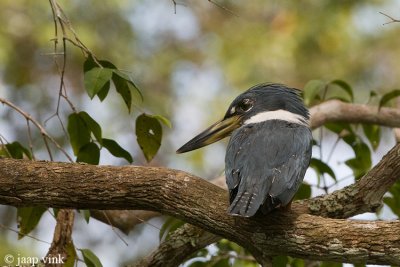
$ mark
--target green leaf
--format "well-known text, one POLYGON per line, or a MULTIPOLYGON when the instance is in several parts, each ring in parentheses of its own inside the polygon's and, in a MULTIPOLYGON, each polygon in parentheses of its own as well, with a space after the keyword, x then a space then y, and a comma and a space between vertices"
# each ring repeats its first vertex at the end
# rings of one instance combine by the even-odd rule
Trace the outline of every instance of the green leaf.
POLYGON ((128 75, 123 72, 119 70, 114 70, 114 74, 125 80, 128 84, 131 89, 139 96, 139 101, 143 102, 143 96, 139 88, 138 87, 132 80, 128 75))
POLYGON ((356 141, 357 137, 354 131, 349 123, 326 123, 324 126, 331 131, 335 133, 349 145, 352 146, 356 141))
POLYGON ((343 265, 342 263, 334 262, 324 261, 326 262, 322 262, 320 266, 321 267, 342 267, 343 265))
POLYGON ((132 157, 129 152, 124 149, 115 141, 111 139, 109 139, 103 138, 103 142, 102 140, 103 145, 110 153, 116 157, 124 158, 125 159, 130 163, 134 162, 133 161, 132 157))
POLYGON ((336 85, 340 88, 342 89, 349 95, 351 102, 354 102, 354 98, 353 91, 350 85, 344 81, 342 80, 334 80, 329 83, 329 84, 336 85))
POLYGON ((385 197, 384 196, 383 201, 392 211, 395 214, 400 218, 400 203, 398 198, 396 197, 385 197))
POLYGON ((325 174, 325 173, 329 175, 336 181, 336 177, 335 174, 331 168, 327 164, 320 160, 315 158, 312 158, 310 163, 310 167, 314 169, 316 171, 318 176, 325 174))
POLYGON ((304 102, 306 106, 311 106, 311 105, 313 101, 316 97, 320 91, 324 89, 326 85, 326 83, 320 80, 310 80, 304 87, 303 92, 304 102))
POLYGON ((68 256, 63 266, 66 267, 74 267, 77 258, 77 254, 74 246, 72 242, 71 242, 66 245, 66 251, 68 256))
POLYGON ((87 249, 80 249, 81 252, 85 263, 87 267, 102 267, 102 265, 99 259, 91 250, 87 249))
POLYGON ((16 142, 6 144, 5 147, 10 157, 16 159, 23 159, 23 155, 25 154, 27 158, 32 159, 32 156, 29 150, 20 144, 19 142, 15 141, 16 142))
POLYGON ((172 128, 172 125, 170 121, 166 118, 160 115, 147 115, 150 117, 156 118, 158 120, 162 123, 170 128, 172 128))
POLYGON ((36 206, 38 207, 21 207, 17 209, 17 219, 19 227, 18 239, 20 239, 31 232, 37 225, 39 223, 40 219, 43 214, 47 209, 44 207, 36 206))
POLYGON ((375 97, 379 96, 378 95, 375 91, 371 90, 369 96, 368 103, 375 97))
POLYGON ((100 150, 98 146, 95 143, 91 142, 81 147, 81 148, 78 153, 76 162, 82 162, 95 165, 98 165, 100 157, 100 150))
POLYGON ((54 217, 56 218, 60 209, 58 208, 53 208, 54 217))
POLYGON ((360 178, 361 177, 371 168, 372 164, 371 156, 371 152, 368 146, 359 139, 357 139, 355 143, 353 143, 352 147, 355 154, 355 157, 346 161, 345 162, 346 165, 351 168, 353 172, 356 179, 360 178))
POLYGON ((229 260, 228 258, 222 258, 224 259, 219 259, 214 263, 211 265, 209 266, 216 267, 230 267, 229 260))
POLYGON ((89 55, 84 63, 83 68, 84 73, 85 73, 92 69, 96 67, 102 67, 112 69, 117 69, 115 65, 112 63, 108 61, 104 60, 100 60, 96 61, 98 62, 97 64, 92 56, 93 55, 89 55))
POLYGON ((279 255, 281 256, 276 256, 272 258, 272 266, 277 267, 286 267, 288 262, 288 257, 283 255, 279 255))
POLYGON ((114 73, 112 76, 112 79, 115 86, 117 92, 120 94, 124 101, 127 107, 129 112, 131 111, 132 99, 131 87, 133 87, 125 79, 114 73))
POLYGON ((204 262, 202 261, 195 261, 191 263, 188 267, 207 267, 208 265, 208 264, 205 260, 204 262))
POLYGON ((312 193, 311 187, 310 185, 303 182, 300 187, 296 194, 295 195, 295 200, 307 199, 311 197, 311 191, 312 193))
POLYGON ((123 72, 119 70, 114 70, 114 74, 118 75, 120 77, 130 84, 135 90, 137 90, 138 93, 141 99, 142 102, 143 100, 143 96, 140 91, 140 90, 137 86, 128 75, 123 72))
POLYGON ((103 67, 115 70, 117 70, 117 68, 112 62, 105 60, 99 60, 99 62, 101 65, 103 67))
POLYGON ((398 89, 391 91, 382 96, 382 97, 379 103, 379 108, 380 108, 386 104, 391 100, 396 97, 400 96, 400 90, 398 89))
POLYGON ((153 158, 157 152, 161 145, 162 133, 162 128, 160 123, 158 119, 154 118, 143 113, 136 120, 136 129, 137 141, 141 149, 142 150, 147 161, 150 162, 153 158))
POLYGON ((97 95, 101 102, 102 101, 105 99, 108 94, 110 87, 110 81, 108 81, 99 91, 97 94, 97 95))
POLYGON ((84 64, 84 77, 85 87, 90 97, 93 98, 96 94, 102 102, 108 94, 110 87, 110 80, 112 80, 118 93, 121 95, 128 108, 130 113, 132 102, 132 91, 136 93, 141 101, 143 101, 143 97, 139 89, 136 85, 130 78, 130 77, 123 72, 117 69, 117 67, 112 63, 108 61, 104 60, 98 60, 96 63, 92 56, 88 56, 88 57, 84 64))
MULTIPOLYGON (((232 267, 258 267, 261 266, 257 263, 256 262, 244 259, 235 259, 233 264, 232 267)), ((228 266, 232 266, 230 265, 228 264, 228 266)))
POLYGON ((87 127, 93 134, 97 141, 101 144, 102 144, 102 131, 100 125, 87 113, 83 111, 82 110, 79 114, 80 118, 84 121, 87 127))
POLYGON ((84 85, 86 90, 88 94, 91 99, 102 90, 106 83, 110 81, 112 77, 113 71, 112 69, 106 68, 95 67, 90 70, 84 73, 84 85))
POLYGON ((77 155, 81 147, 85 145, 90 142, 90 132, 84 120, 76 113, 72 113, 68 118, 68 122, 67 129, 70 139, 71 145, 73 149, 75 155, 77 155))
POLYGON ((306 265, 303 259, 293 258, 289 257, 290 263, 290 265, 288 266, 295 267, 306 267, 306 265))
POLYGON ((91 215, 90 210, 86 210, 86 209, 84 210, 80 210, 80 213, 83 215, 86 222, 89 223, 90 217, 91 215))
POLYGON ((83 65, 83 72, 85 73, 92 69, 96 67, 100 67, 99 66, 94 60, 92 56, 93 55, 89 55, 86 59, 83 65))
POLYGON ((349 133, 347 134, 351 134, 353 133, 353 129, 352 129, 350 124, 348 123, 342 123, 337 122, 333 123, 327 123, 323 125, 329 130, 339 135, 345 135, 345 132, 349 133))
POLYGON ((389 190, 391 196, 385 196, 383 199, 384 203, 391 209, 394 214, 396 214, 400 219, 400 182, 398 181, 393 184, 393 185, 389 190))
POLYGON ((363 127, 363 131, 365 135, 368 139, 374 151, 375 150, 378 148, 380 142, 381 136, 381 127, 378 125, 367 124, 363 124, 362 127, 363 127))
MULTIPOLYGON (((87 59, 84 63, 83 70, 84 68, 84 73, 85 73, 96 67, 100 67, 99 64, 103 67, 105 68, 112 69, 116 69, 115 65, 108 61, 103 60, 99 60, 98 63, 96 63, 91 55, 89 55, 87 59)), ((110 87, 110 80, 104 84, 102 88, 98 91, 97 96, 99 97, 100 101, 103 101, 106 97, 108 94, 110 87)))

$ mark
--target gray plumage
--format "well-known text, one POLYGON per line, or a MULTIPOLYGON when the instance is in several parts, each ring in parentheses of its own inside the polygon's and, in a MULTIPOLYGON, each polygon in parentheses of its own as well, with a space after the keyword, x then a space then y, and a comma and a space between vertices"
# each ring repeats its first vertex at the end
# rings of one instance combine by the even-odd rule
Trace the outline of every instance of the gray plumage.
POLYGON ((273 120, 264 122, 246 125, 234 131, 228 145, 225 161, 226 163, 226 181, 228 186, 230 197, 230 202, 229 213, 248 217, 254 215, 260 209, 263 213, 267 213, 280 206, 286 206, 292 199, 300 186, 311 158, 311 142, 312 138, 310 129, 306 126, 279 120, 273 120))

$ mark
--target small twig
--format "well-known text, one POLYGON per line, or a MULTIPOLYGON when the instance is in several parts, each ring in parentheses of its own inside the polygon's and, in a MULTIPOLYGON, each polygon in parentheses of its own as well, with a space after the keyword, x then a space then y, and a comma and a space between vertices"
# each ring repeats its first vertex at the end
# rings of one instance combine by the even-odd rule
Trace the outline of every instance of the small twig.
POLYGON ((337 138, 331 149, 325 162, 328 163, 329 163, 333 155, 333 153, 335 150, 338 144, 341 139, 342 138, 338 135, 337 134, 337 138))
POLYGON ((239 15, 238 15, 231 10, 224 6, 212 0, 209 0, 207 1, 213 4, 219 8, 220 8, 225 11, 236 17, 239 17, 239 15))
POLYGON ((175 0, 172 0, 174 7, 174 14, 176 14, 176 8, 177 4, 175 0))
POLYGON ((67 60, 66 45, 66 36, 67 36, 65 28, 65 23, 70 24, 64 13, 60 7, 55 0, 49 0, 53 16, 55 33, 55 38, 51 39, 54 41, 54 62, 57 68, 60 78, 59 92, 58 97, 56 110, 55 114, 46 119, 45 123, 49 120, 55 116, 57 117, 59 121, 65 136, 68 136, 65 128, 59 113, 60 106, 61 102, 61 98, 64 98, 74 113, 76 110, 74 106, 67 96, 67 91, 65 87, 65 83, 64 81, 66 65, 67 60), (58 45, 58 26, 60 26, 62 32, 62 36, 63 52, 59 54, 57 50, 58 45), (60 66, 57 60, 57 56, 62 53, 63 59, 62 67, 60 66))
POLYGON ((384 25, 397 22, 400 22, 400 20, 398 19, 396 19, 382 12, 378 12, 381 14, 385 16, 390 19, 390 21, 383 24, 384 25))
MULTIPOLYGON (((28 237, 40 242, 45 243, 50 245, 51 243, 40 239, 28 234, 24 234, 24 237, 28 237)), ((1 224, 0 223, 0 228, 2 228, 6 230, 8 230, 15 233, 19 234, 19 231, 5 225, 1 224)))
POLYGON ((52 155, 48 144, 48 140, 56 146, 66 157, 70 162, 74 162, 72 159, 64 149, 59 145, 55 139, 50 136, 42 125, 38 122, 30 115, 14 104, 5 99, 1 98, 0 99, 0 103, 2 103, 8 106, 16 111, 24 117, 28 121, 32 122, 32 124, 36 126, 40 132, 42 136, 47 149, 50 157, 52 160, 52 155))
POLYGON ((5 143, 9 143, 6 138, 2 135, 0 133, 0 143, 3 145, 5 145, 5 143))
POLYGON ((176 0, 172 0, 172 2, 174 6, 174 14, 177 14, 177 7, 178 5, 182 6, 186 6, 186 5, 182 3, 178 3, 176 0))
POLYGON ((103 214, 108 222, 108 223, 111 227, 112 230, 121 241, 127 246, 129 245, 127 241, 123 239, 121 235, 117 232, 114 226, 108 216, 106 212, 102 210, 103 214))
POLYGON ((30 124, 28 119, 26 119, 27 126, 29 147, 31 154, 33 160, 36 160, 34 155, 33 148, 33 142, 31 132, 30 124))

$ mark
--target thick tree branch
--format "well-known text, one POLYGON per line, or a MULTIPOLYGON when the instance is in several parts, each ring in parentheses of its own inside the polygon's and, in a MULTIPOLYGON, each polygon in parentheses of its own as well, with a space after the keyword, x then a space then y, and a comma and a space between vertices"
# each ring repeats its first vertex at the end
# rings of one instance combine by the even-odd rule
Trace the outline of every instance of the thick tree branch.
POLYGON ((311 214, 318 214, 319 216, 339 218, 346 218, 367 212, 375 212, 381 205, 381 201, 383 196, 395 182, 400 179, 400 161, 400 144, 398 143, 389 153, 385 155, 379 163, 373 168, 361 179, 356 183, 334 192, 330 194, 318 197, 305 201, 306 202, 311 214))
MULTIPOLYGON (((229 216, 226 212, 227 204, 227 196, 226 191, 192 175, 179 171, 163 168, 93 166, 89 165, 46 162, 33 162, 20 160, 2 159, 0 163, 0 203, 17 206, 32 205, 43 205, 63 208, 102 209, 137 209, 156 210, 182 219, 205 230, 225 237, 247 248, 258 258, 281 254, 310 259, 383 264, 400 264, 400 236, 396 233, 400 226, 400 222, 361 222, 329 219, 300 213, 303 208, 301 204, 291 212, 278 212, 262 218, 246 219, 229 216)), ((400 177, 400 145, 396 145, 382 161, 384 169, 382 175, 387 178, 394 177, 391 182, 400 177)), ((365 186, 375 190, 365 192, 365 199, 374 199, 368 195, 374 195, 382 182, 377 176, 365 186)), ((351 194, 342 196, 342 198, 351 197, 351 194)))
MULTIPOLYGON (((159 216, 163 216, 158 212, 149 211, 141 210, 91 210, 91 217, 92 217, 107 224, 110 224, 114 227, 120 229, 123 233, 128 234, 135 226, 144 222, 150 219, 159 216)), ((226 189, 225 176, 220 176, 210 181, 210 182, 222 188, 226 189)))
POLYGON ((374 124, 391 127, 400 127, 400 109, 389 108, 383 107, 379 110, 377 106, 371 106, 363 104, 355 104, 347 103, 337 100, 329 100, 311 108, 310 110, 311 116, 311 127, 314 129, 319 127, 328 122, 337 122, 360 123, 374 124))
MULTIPOLYGON (((395 181, 399 179, 398 170, 393 172, 398 166, 399 155, 395 153, 388 153, 381 161, 362 178, 354 184, 334 192, 330 194, 310 199, 293 202, 293 208, 299 213, 307 213, 329 218, 346 218, 367 212, 375 212, 378 207, 380 207, 382 198, 385 193, 395 181)), ((163 242, 158 249, 149 255, 136 266, 176 266, 185 260, 187 256, 193 253, 199 249, 209 245, 220 239, 215 235, 213 240, 209 237, 210 233, 206 233, 208 238, 202 238, 192 239, 193 233, 198 233, 201 229, 195 226, 187 225, 184 233, 172 233, 173 239, 163 242), (158 263, 168 259, 169 265, 163 265, 158 263), (175 238, 180 239, 179 246, 175 244, 175 238), (187 254, 174 253, 182 250, 186 251, 187 254), (169 259, 171 254, 177 255, 173 259, 169 259)), ((398 145, 396 150, 400 152, 400 146, 398 145)))

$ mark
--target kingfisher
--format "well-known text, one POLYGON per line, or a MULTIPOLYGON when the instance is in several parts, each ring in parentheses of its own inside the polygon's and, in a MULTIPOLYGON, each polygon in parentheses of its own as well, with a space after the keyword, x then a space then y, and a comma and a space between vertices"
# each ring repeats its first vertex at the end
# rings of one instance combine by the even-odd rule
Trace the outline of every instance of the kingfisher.
POLYGON ((245 217, 251 217, 257 214, 267 214, 276 209, 280 208, 289 207, 292 200, 303 180, 311 159, 312 135, 309 123, 310 117, 309 112, 303 102, 300 90, 280 84, 259 84, 249 89, 234 99, 223 118, 196 136, 178 149, 177 153, 188 152, 213 143, 231 135, 225 155, 225 173, 230 205, 228 210, 229 214, 245 217))

